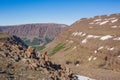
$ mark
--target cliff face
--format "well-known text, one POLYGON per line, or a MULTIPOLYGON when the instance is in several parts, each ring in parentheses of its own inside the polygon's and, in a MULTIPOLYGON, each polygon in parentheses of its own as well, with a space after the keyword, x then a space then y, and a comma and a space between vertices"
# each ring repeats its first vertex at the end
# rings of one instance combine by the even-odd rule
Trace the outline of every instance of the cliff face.
POLYGON ((46 39, 51 41, 52 40, 63 30, 63 28, 67 26, 68 25, 60 24, 54 24, 50 23, 52 24, 28 24, 22 25, 8 26, 3 26, 5 27, 1 26, 0 29, 0 31, 3 32, 10 34, 15 35, 23 39, 23 40, 27 40, 32 41, 35 39, 39 40, 38 41, 38 46, 40 44, 44 44, 46 39))

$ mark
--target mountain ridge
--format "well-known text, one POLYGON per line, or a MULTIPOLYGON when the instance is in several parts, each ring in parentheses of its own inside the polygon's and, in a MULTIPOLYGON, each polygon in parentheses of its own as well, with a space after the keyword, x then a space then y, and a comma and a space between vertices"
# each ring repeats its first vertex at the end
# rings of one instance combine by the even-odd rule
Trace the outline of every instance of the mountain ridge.
POLYGON ((66 26, 67 28, 67 25, 63 24, 48 23, 42 23, 40 24, 28 24, 16 25, 12 26, 14 25, 10 26, 3 26, 5 27, 1 26, 0 27, 0 31, 6 33, 13 35, 15 35, 19 37, 25 41, 31 43, 35 38, 35 41, 37 37, 37 42, 39 42, 35 44, 38 45, 44 45, 46 40, 45 41, 46 37, 49 41, 48 42, 53 40, 66 26))
POLYGON ((120 72, 120 62, 119 64, 120 58, 120 31, 120 14, 110 14, 112 15, 107 16, 109 15, 96 16, 92 18, 83 18, 77 21, 70 26, 64 29, 60 35, 59 33, 59 36, 55 38, 55 40, 46 46, 45 50, 49 52, 53 60, 58 63, 63 63, 74 69, 72 70, 78 69, 78 73, 85 74, 83 75, 88 75, 95 78, 96 79, 101 80, 99 79, 106 80, 107 80, 107 78, 106 76, 109 76, 109 80, 112 80, 111 77, 114 79, 117 80, 118 80, 118 76, 116 78, 115 75, 119 75, 120 75, 120 74, 116 74, 113 72, 120 72), (110 76, 109 75, 103 76, 103 74, 99 73, 97 73, 97 69, 99 72, 99 68, 101 71, 105 71, 103 73, 110 72, 107 70, 110 70, 113 76, 110 76), (94 77, 86 73, 89 72, 92 74, 94 71, 94 77), (81 69, 85 70, 85 72, 80 71, 81 69), (93 72, 91 71, 92 69, 93 71, 93 72))

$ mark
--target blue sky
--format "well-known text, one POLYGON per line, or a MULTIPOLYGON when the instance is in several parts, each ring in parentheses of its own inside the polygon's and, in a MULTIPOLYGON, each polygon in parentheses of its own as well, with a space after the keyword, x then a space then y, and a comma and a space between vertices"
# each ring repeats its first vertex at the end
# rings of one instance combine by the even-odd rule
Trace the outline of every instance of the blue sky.
POLYGON ((0 0, 0 25, 13 25, 20 24, 37 23, 60 23, 67 24, 69 25, 73 23, 81 18, 88 17, 92 17, 98 15, 111 14, 116 13, 120 13, 120 0, 0 0))

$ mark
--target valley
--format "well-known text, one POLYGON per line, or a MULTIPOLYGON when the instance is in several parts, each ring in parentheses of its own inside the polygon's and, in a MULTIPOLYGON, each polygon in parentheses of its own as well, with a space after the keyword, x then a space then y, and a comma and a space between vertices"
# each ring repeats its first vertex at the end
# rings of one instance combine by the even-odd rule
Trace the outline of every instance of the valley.
POLYGON ((53 40, 57 35, 59 35, 60 32, 66 27, 68 26, 64 24, 47 23, 41 23, 37 24, 37 23, 35 24, 26 24, 18 25, 4 26, 0 26, 0 32, 2 32, 17 36, 19 37, 28 45, 34 46, 40 49, 41 49, 47 44, 53 40))
POLYGON ((119 80, 120 78, 120 14, 118 13, 116 14, 106 15, 102 15, 89 18, 83 18, 75 22, 69 26, 68 26, 64 24, 31 24, 12 26, 1 26, 0 29, 0 41, 0 46, 1 64, 3 64, 5 58, 5 61, 6 65, 1 65, 0 68, 0 74, 2 74, 0 77, 3 79, 8 78, 5 76, 7 76, 12 80, 22 78, 20 79, 30 80, 28 79, 35 80, 39 79, 56 80, 88 80, 86 79, 93 80, 119 80), (46 51, 47 53, 47 61, 42 59, 42 53, 43 55, 46 51), (6 67, 10 64, 8 63, 12 63, 12 65, 7 69, 6 67), (19 70, 22 70, 23 67, 22 76, 19 70), (12 79, 11 76, 15 76, 12 79), (48 59, 48 55, 49 57, 49 62, 48 59), (4 72, 5 70, 5 74, 3 74, 4 72), (8 73, 12 74, 8 75, 8 73), (38 74, 34 76, 34 74, 38 74), (11 71, 14 70, 16 71, 11 71), (26 75, 24 74, 27 73, 26 75), (88 77, 83 77, 86 76, 88 77))

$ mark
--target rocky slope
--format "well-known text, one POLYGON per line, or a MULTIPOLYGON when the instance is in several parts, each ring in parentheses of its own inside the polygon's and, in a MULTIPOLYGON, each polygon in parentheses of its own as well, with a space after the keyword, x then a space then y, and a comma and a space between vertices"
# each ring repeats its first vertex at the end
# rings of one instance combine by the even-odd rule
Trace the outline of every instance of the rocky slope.
POLYGON ((45 23, 47 24, 29 24, 21 25, 7 26, 0 26, 0 32, 4 32, 10 34, 15 35, 19 37, 24 40, 27 44, 32 45, 32 44, 35 45, 42 45, 48 43, 54 39, 63 29, 63 28, 67 26, 67 25, 62 24, 58 24, 48 23, 49 24, 45 23))
POLYGON ((120 69, 120 14, 112 14, 110 15, 96 16, 92 18, 83 18, 79 20, 74 23, 69 27, 64 30, 52 43, 48 44, 45 50, 49 50, 47 51, 52 55, 52 59, 57 62, 60 63, 68 64, 69 67, 73 67, 73 70, 77 71, 79 73, 86 75, 88 75, 97 79, 98 80, 119 80, 120 73, 119 75, 120 69), (111 73, 109 76, 108 74, 111 72, 111 73), (107 74, 102 74, 105 73, 107 74), (94 72, 94 76, 93 74, 94 72), (115 72, 117 73, 114 73, 115 72))
POLYGON ((1 33, 0 34, 0 80, 76 80, 76 78, 74 74, 69 70, 70 69, 64 66, 65 65, 56 64, 50 61, 48 55, 47 56, 46 52, 42 54, 38 54, 35 50, 36 49, 30 46, 28 48, 19 38, 15 36, 11 36, 7 34, 1 33))

